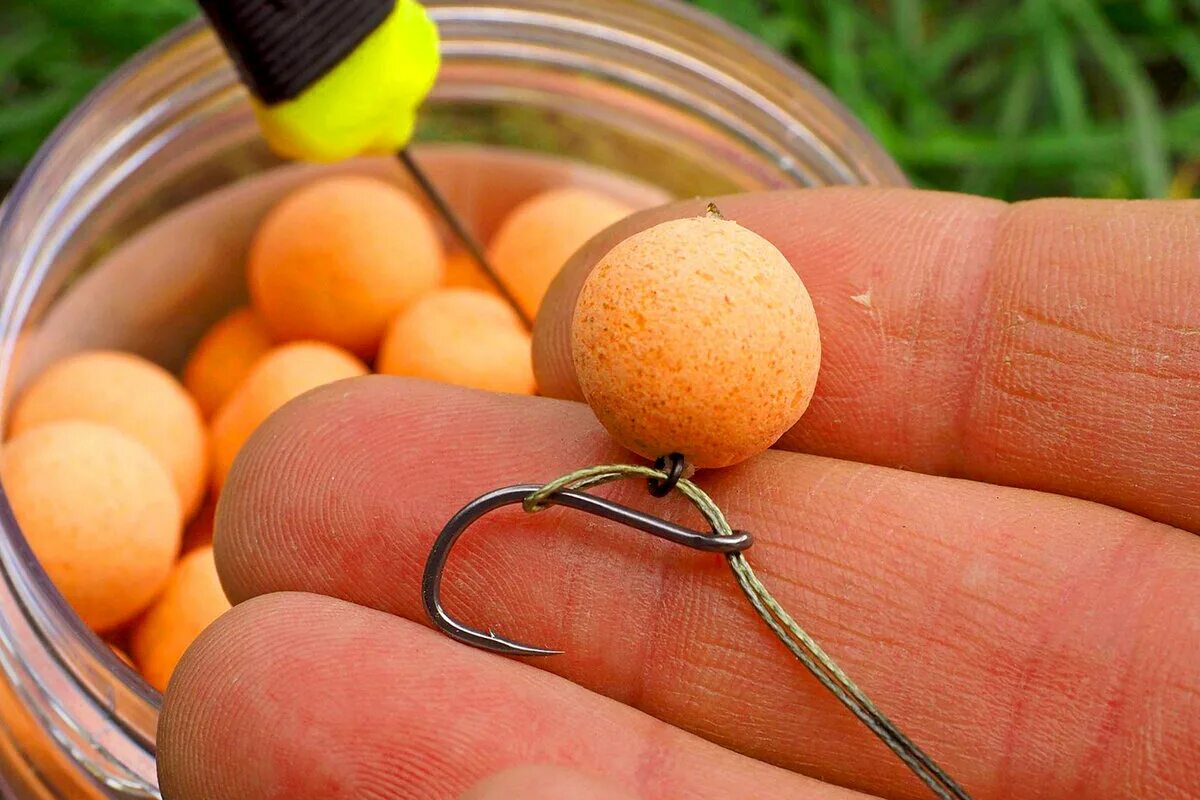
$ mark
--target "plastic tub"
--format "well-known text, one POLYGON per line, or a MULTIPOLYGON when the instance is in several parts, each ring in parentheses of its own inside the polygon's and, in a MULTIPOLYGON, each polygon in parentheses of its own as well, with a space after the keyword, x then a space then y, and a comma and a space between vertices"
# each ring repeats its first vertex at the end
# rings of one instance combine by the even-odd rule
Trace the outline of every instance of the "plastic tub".
MULTIPOLYGON (((834 184, 904 184, 903 175, 855 120, 814 80, 755 41, 706 15, 668 0, 510 0, 471 3, 433 0, 427 4, 442 30, 446 65, 423 119, 418 154, 455 203, 487 234, 502 207, 547 185, 569 182, 599 185, 640 202, 741 190, 834 184)), ((280 165, 258 138, 246 98, 215 40, 203 26, 192 23, 148 50, 93 94, 52 136, 0 209, 0 368, 6 401, 32 375, 55 358, 86 347, 119 347, 141 352, 173 369, 204 327, 243 296, 240 253, 261 214, 281 192, 316 169, 292 166, 254 177, 280 165)), ((154 739, 160 698, 71 613, 33 558, 4 500, 0 511, 0 780, 16 798, 158 797, 154 739)), ((399 174, 394 165, 378 160, 339 167, 399 174)))

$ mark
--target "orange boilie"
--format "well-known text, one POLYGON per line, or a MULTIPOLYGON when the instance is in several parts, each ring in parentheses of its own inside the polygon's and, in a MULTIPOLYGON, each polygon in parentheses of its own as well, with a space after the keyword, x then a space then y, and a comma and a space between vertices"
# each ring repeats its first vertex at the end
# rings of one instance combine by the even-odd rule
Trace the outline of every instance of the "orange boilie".
POLYGON ((534 394, 535 386, 532 367, 530 338, 516 313, 497 296, 471 289, 445 289, 425 296, 395 320, 388 331, 377 366, 379 373, 415 377, 500 393, 534 394))
POLYGON ((27 389, 14 410, 10 433, 15 436, 47 423, 65 420, 83 420, 113 427, 140 442, 156 456, 171 475, 180 498, 183 514, 188 517, 198 508, 207 485, 208 449, 206 430, 197 404, 174 377, 157 365, 131 354, 104 351, 79 354, 50 367, 27 389))
POLYGON ((145 446, 115 429, 84 421, 64 421, 37 426, 7 443, 0 468, 6 492, 23 533, 51 579, 83 620, 97 632, 111 631, 131 619, 153 602, 170 574, 180 546, 181 518, 179 499, 166 470, 145 446))
POLYGON ((274 343, 269 331, 256 312, 249 308, 241 308, 232 312, 215 324, 195 347, 184 369, 183 383, 195 399, 205 417, 211 417, 241 383, 257 361, 273 347, 274 343))
POLYGON ((131 649, 134 660, 148 682, 160 691, 165 689, 173 671, 189 645, 203 630, 230 607, 217 573, 212 546, 205 546, 190 552, 177 565, 160 597, 140 621, 131 636, 131 649))
POLYGON ((315 340, 335 345, 366 359, 374 356, 390 320, 417 297, 437 286, 443 277, 443 248, 431 221, 417 203, 400 189, 369 177, 343 176, 320 180, 297 191, 275 207, 263 223, 249 254, 248 279, 253 304, 276 337, 282 341, 315 340))
POLYGON ((345 379, 367 374, 367 368, 348 352, 328 344, 316 342, 297 342, 278 347, 259 360, 246 378, 217 414, 212 424, 214 485, 219 490, 241 448, 259 426, 272 414, 288 402, 317 387, 345 379))
POLYGON ((789 262, 770 242, 731 221, 712 216, 668 222, 635 235, 610 250, 589 275, 578 298, 572 329, 572 355, 584 395, 600 421, 619 443, 641 456, 653 458, 679 452, 696 468, 715 468, 733 465, 767 449, 798 421, 812 399, 820 363, 821 345, 814 308, 808 292, 789 262))
POLYGON ((530 318, 535 317, 552 282, 572 255, 593 237, 630 214, 634 209, 596 192, 584 189, 568 187, 542 193, 523 203, 507 217, 490 244, 489 259, 505 285, 530 318))

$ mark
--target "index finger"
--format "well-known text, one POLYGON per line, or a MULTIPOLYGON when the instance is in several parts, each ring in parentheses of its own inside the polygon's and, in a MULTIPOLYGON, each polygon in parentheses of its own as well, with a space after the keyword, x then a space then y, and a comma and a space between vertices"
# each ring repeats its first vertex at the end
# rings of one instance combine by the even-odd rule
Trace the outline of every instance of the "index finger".
MULTIPOLYGON (((1200 532, 1200 308, 1200 203, 1049 200, 1012 205, 975 197, 907 190, 835 188, 738 196, 717 200, 723 213, 775 243, 797 269, 812 294, 822 331, 823 370, 810 411, 778 446, 829 456, 1053 492, 1094 500, 1200 532)), ((635 216, 591 242, 552 286, 535 329, 535 366, 541 390, 555 397, 582 399, 570 360, 570 322, 579 289, 594 263, 620 239, 665 219, 700 213, 704 202, 695 200, 635 216)))

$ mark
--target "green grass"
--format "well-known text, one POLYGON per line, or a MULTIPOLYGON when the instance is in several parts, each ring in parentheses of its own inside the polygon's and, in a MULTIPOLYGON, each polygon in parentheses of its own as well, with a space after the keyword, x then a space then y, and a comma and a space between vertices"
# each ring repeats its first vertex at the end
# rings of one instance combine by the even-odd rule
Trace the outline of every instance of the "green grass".
POLYGON ((118 65, 167 30, 196 13, 188 0, 1 0, 0 5, 0 181, 11 180, 55 125, 84 95, 118 65))
MULTIPOLYGON (((859 0, 695 0, 697 5, 721 15, 785 52, 827 84, 873 131, 918 184, 1013 199, 1049 195, 1117 197, 1195 196, 1200 175, 1200 0, 859 0)), ((192 0, 6 0, 0 11, 0 183, 11 180, 53 126, 96 82, 149 41, 193 14, 192 0)))

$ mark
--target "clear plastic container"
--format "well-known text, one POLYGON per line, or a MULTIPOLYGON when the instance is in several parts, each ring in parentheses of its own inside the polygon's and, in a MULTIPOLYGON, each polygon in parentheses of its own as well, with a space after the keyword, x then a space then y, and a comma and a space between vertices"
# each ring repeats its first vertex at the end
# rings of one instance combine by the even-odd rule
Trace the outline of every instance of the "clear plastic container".
MULTIPOLYGON (((669 0, 505 0, 470 2, 427 2, 442 31, 446 65, 422 123, 418 156, 485 235, 503 204, 548 184, 592 183, 635 199, 828 184, 904 184, 904 177, 858 123, 814 80, 755 41, 703 14, 669 0)), ((262 213, 279 194, 317 168, 293 166, 252 177, 280 165, 258 138, 246 98, 214 38, 198 23, 183 28, 129 64, 89 98, 52 136, 0 209, 0 364, 5 403, 29 377, 55 358, 86 347, 119 347, 138 351, 174 369, 205 326, 243 296, 240 253, 262 213)), ((0 781, 14 798, 158 797, 154 742, 160 697, 80 623, 48 581, 25 542, 5 500, 0 511, 0 781)), ((394 164, 367 162, 341 168, 396 172, 394 164)))

